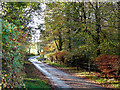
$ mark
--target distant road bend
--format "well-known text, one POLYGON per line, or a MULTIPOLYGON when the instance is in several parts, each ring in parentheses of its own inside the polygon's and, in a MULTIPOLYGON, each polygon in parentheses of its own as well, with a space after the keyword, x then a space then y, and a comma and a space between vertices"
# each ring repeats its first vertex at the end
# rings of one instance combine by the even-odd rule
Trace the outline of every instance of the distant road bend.
POLYGON ((96 90, 97 88, 97 90, 106 89, 96 84, 90 82, 81 78, 78 78, 64 72, 48 65, 44 63, 41 63, 43 62, 37 60, 36 58, 40 56, 32 56, 34 57, 30 57, 28 60, 39 70, 52 82, 50 83, 54 83, 52 84, 59 89, 60 87, 60 90, 63 89, 72 89, 70 90, 74 89, 78 89, 83 88, 94 90, 92 89, 96 90))

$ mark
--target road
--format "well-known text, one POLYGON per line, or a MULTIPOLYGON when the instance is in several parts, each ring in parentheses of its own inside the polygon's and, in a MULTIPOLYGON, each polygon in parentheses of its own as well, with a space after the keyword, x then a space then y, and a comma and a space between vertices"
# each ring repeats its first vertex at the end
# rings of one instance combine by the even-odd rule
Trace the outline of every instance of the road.
POLYGON ((32 56, 34 57, 30 57, 28 60, 33 63, 34 66, 48 78, 55 87, 60 88, 60 90, 63 89, 73 89, 88 88, 93 90, 94 88, 94 90, 98 89, 96 90, 101 89, 99 90, 104 89, 106 89, 96 84, 90 82, 81 78, 73 77, 73 76, 62 71, 48 65, 44 63, 41 63, 43 62, 37 60, 36 58, 40 56, 32 56))

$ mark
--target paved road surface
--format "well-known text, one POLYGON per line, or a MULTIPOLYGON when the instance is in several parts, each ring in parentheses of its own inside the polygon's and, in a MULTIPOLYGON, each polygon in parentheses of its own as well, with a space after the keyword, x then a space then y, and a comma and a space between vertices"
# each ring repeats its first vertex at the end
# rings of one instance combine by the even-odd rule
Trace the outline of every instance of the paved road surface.
POLYGON ((59 88, 61 89, 59 90, 64 89, 68 88, 66 89, 70 88, 68 89, 77 88, 75 89, 80 88, 78 89, 83 88, 88 88, 93 90, 94 88, 94 90, 98 89, 96 90, 100 89, 98 90, 104 89, 106 89, 100 86, 90 82, 81 78, 73 77, 73 76, 62 71, 48 65, 44 63, 41 63, 43 62, 37 60, 36 58, 40 56, 34 56, 30 58, 28 60, 33 63, 35 67, 43 73, 51 82, 55 87, 59 88))

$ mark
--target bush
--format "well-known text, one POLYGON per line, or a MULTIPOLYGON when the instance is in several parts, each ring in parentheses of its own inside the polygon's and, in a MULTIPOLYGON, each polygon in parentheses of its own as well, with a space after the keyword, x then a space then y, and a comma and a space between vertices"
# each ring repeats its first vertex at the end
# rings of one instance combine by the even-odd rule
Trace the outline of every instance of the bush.
POLYGON ((16 26, 12 23, 10 23, 6 21, 3 20, 2 31, 2 56, 3 54, 2 61, 2 83, 3 81, 2 86, 4 88, 8 88, 23 87, 24 85, 23 81, 22 80, 23 76, 24 78, 23 65, 25 61, 25 47, 24 47, 26 43, 27 34, 21 30, 22 28, 16 26))
POLYGON ((98 65, 98 69, 106 76, 104 77, 108 77, 106 78, 113 76, 111 77, 116 76, 118 76, 120 67, 120 61, 119 56, 115 55, 101 55, 97 57, 94 63, 98 65))
POLYGON ((67 65, 68 66, 77 67, 77 69, 80 67, 86 69, 88 69, 88 64, 89 58, 85 55, 79 54, 74 52, 72 53, 73 52, 64 51, 60 51, 56 53, 55 54, 55 59, 61 63, 63 63, 67 65))
POLYGON ((68 66, 73 66, 72 53, 70 52, 68 52, 68 54, 64 56, 65 60, 64 63, 68 66))
POLYGON ((48 56, 48 59, 52 61, 51 62, 55 61, 54 55, 55 57, 54 53, 50 53, 48 56))
POLYGON ((86 69, 88 69, 88 64, 89 58, 85 55, 73 53, 69 53, 69 55, 65 56, 65 61, 68 66, 73 66, 77 67, 77 69, 80 67, 86 69))
POLYGON ((65 61, 65 56, 69 54, 67 51, 57 51, 59 52, 55 53, 55 59, 61 63, 64 63, 65 61))

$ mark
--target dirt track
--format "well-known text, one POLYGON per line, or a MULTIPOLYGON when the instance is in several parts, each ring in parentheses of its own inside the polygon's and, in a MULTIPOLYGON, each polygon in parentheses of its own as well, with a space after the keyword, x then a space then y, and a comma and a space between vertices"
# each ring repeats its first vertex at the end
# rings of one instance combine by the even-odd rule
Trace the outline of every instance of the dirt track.
POLYGON ((38 56, 33 56, 35 57, 32 57, 29 59, 38 70, 40 70, 40 72, 42 72, 51 82, 53 86, 54 84, 54 87, 65 89, 67 88, 72 89, 76 89, 85 88, 90 89, 94 90, 92 89, 98 89, 96 90, 101 89, 106 89, 96 84, 90 82, 81 78, 74 77, 69 74, 66 73, 62 71, 50 66, 46 64, 41 62, 42 61, 37 61, 36 57, 38 56))

